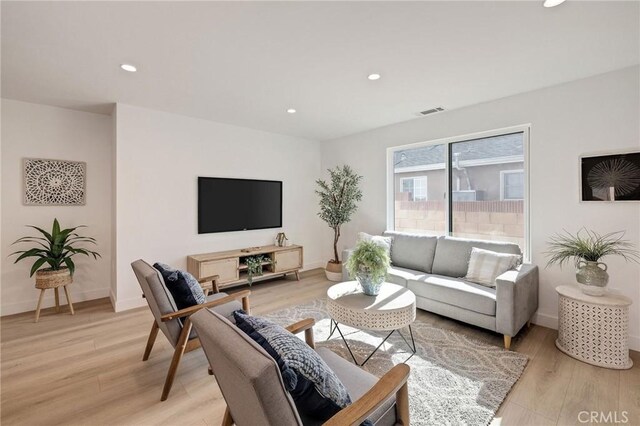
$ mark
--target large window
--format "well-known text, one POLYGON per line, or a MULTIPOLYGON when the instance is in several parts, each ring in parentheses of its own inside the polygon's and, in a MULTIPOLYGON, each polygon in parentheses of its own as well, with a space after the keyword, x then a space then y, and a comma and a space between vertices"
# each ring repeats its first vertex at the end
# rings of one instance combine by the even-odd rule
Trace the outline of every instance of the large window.
POLYGON ((400 231, 438 235, 449 235, 477 239, 517 242, 523 251, 527 251, 527 175, 526 150, 528 134, 528 128, 519 128, 503 132, 491 132, 472 137, 456 138, 390 149, 389 221, 388 226, 400 231))

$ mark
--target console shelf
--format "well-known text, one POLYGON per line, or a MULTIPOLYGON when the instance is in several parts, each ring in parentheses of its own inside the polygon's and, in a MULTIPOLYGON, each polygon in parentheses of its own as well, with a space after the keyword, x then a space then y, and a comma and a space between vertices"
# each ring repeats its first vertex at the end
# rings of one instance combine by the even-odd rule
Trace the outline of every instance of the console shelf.
POLYGON ((299 272, 303 265, 303 246, 295 245, 282 247, 273 245, 274 246, 253 247, 251 248, 191 255, 187 257, 187 266, 188 272, 195 276, 198 280, 215 275, 219 277, 216 282, 220 288, 244 284, 248 282, 247 265, 241 261, 248 256, 263 255, 272 259, 262 263, 263 275, 253 277, 253 282, 278 276, 285 276, 290 273, 294 273, 299 281, 299 272))

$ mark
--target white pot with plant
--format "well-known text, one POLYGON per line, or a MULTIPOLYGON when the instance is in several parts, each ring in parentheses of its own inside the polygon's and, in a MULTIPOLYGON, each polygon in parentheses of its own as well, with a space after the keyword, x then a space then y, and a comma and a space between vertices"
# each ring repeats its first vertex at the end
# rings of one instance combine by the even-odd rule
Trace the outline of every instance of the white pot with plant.
POLYGON ((576 269, 576 279, 585 294, 596 296, 604 296, 609 278, 607 265, 599 260, 607 256, 621 256, 624 260, 640 263, 640 254, 633 244, 623 239, 624 231, 608 233, 603 235, 582 228, 575 235, 566 231, 551 238, 549 242, 549 249, 546 253, 548 258, 547 267, 557 263, 561 267, 573 259, 576 269))
POLYGON ((333 248, 334 256, 327 264, 325 270, 327 278, 332 281, 341 281, 342 277, 342 266, 338 252, 338 243, 340 236, 340 230, 342 225, 349 222, 353 213, 357 210, 357 204, 362 198, 362 193, 359 187, 362 176, 357 175, 349 166, 345 165, 329 170, 330 178, 329 183, 319 178, 316 182, 319 188, 314 192, 319 195, 320 199, 319 203, 320 207, 319 217, 329 225, 334 231, 333 248))
POLYGON ((377 296, 383 283, 387 275, 387 271, 390 265, 390 259, 387 250, 383 247, 371 241, 360 241, 346 263, 346 268, 349 273, 351 278, 355 278, 358 282, 366 295, 377 296))

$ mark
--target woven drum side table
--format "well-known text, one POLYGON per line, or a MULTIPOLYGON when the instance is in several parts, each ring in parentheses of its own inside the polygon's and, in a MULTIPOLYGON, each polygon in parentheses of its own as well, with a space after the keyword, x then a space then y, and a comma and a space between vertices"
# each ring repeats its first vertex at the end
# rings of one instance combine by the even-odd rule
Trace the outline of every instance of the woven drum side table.
POLYGON ((559 295, 559 312, 558 337, 556 341, 557 348, 568 355, 589 364, 612 369, 628 369, 632 367, 633 363, 629 356, 629 339, 628 335, 630 299, 625 296, 610 294, 598 297, 585 295, 577 285, 564 285, 555 288, 559 295))

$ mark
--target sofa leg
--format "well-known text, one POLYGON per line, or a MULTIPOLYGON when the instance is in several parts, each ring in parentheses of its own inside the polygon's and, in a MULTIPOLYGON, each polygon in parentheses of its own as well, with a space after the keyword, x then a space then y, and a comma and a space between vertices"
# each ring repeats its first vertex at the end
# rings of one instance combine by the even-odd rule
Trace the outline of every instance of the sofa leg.
POLYGON ((527 327, 530 328, 531 326, 531 320, 527 321, 527 327))
POLYGON ((510 350, 511 342, 511 336, 505 335, 504 336, 504 346, 506 350, 510 350))

